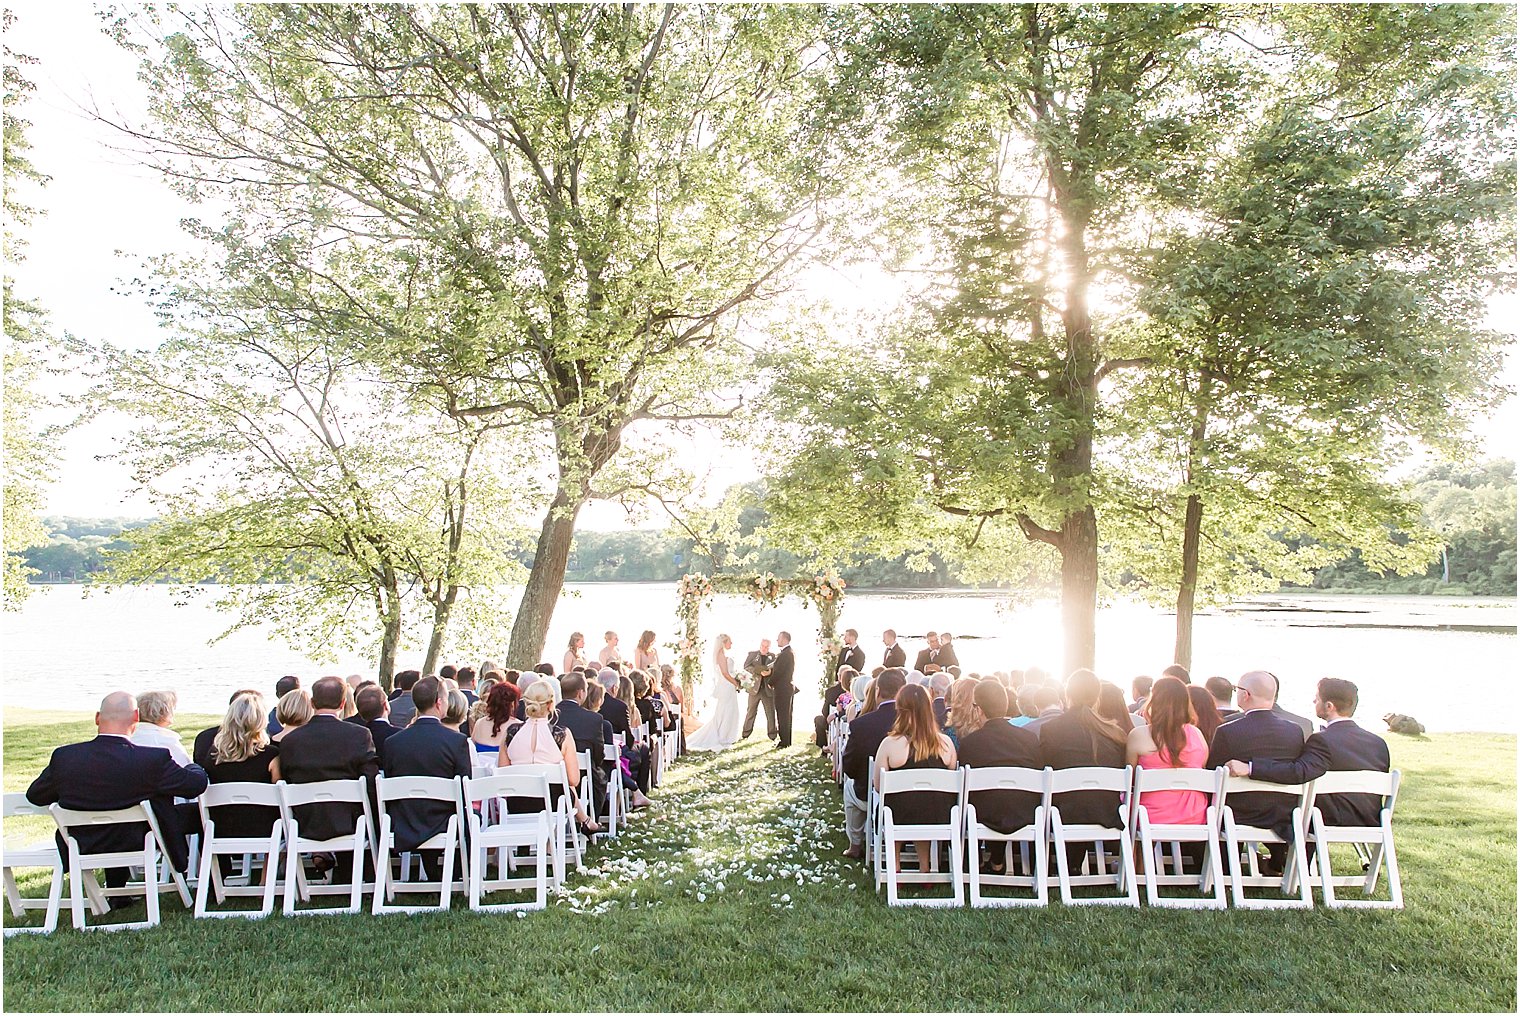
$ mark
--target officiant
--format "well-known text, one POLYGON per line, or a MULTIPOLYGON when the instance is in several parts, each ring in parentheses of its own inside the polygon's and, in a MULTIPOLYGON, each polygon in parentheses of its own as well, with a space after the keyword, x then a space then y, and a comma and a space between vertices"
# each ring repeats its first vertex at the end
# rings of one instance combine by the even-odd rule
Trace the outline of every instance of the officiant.
POLYGON ((749 738, 754 729, 758 707, 763 704, 766 719, 768 739, 774 740, 778 738, 774 693, 769 680, 775 660, 775 654, 771 652, 771 639, 762 638, 758 648, 747 655, 743 669, 755 678, 748 692, 745 716, 740 740, 749 738))

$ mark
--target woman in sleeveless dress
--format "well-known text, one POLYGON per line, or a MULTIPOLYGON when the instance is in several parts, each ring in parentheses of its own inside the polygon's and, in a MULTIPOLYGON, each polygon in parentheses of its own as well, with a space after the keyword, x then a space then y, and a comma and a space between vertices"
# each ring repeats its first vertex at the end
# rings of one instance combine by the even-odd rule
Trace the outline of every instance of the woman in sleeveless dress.
MULTIPOLYGON (((558 716, 554 708, 554 691, 550 681, 542 679, 531 684, 521 695, 526 718, 506 740, 501 753, 503 762, 506 766, 536 764, 551 765, 563 763, 577 823, 584 833, 600 833, 602 828, 590 820, 576 794, 581 774, 577 747, 570 731, 557 723, 558 716)), ((515 811, 525 803, 525 810, 533 810, 536 802, 521 802, 514 798, 508 798, 509 809, 515 811)), ((551 803, 557 804, 563 792, 557 785, 551 791, 551 803)))
MULTIPOLYGON (((898 694, 894 725, 877 750, 875 784, 880 787, 882 773, 899 769, 956 769, 958 761, 956 749, 950 738, 939 731, 928 694, 921 686, 909 685, 898 694)), ((891 807, 895 821, 900 824, 936 824, 948 822, 952 807, 957 803, 955 794, 932 791, 903 791, 888 795, 882 802, 891 807)), ((915 841, 919 870, 927 872, 930 847, 929 841, 915 841)))
POLYGON ((725 634, 718 637, 715 647, 713 662, 717 675, 715 679, 715 708, 712 717, 687 738, 687 749, 695 751, 722 750, 731 747, 738 739, 742 719, 738 699, 738 681, 733 675, 733 661, 726 654, 732 645, 732 640, 725 634))
POLYGON ((655 646, 656 633, 651 630, 645 630, 642 634, 635 650, 633 662, 634 669, 641 670, 647 675, 658 675, 660 670, 660 663, 657 650, 655 646))

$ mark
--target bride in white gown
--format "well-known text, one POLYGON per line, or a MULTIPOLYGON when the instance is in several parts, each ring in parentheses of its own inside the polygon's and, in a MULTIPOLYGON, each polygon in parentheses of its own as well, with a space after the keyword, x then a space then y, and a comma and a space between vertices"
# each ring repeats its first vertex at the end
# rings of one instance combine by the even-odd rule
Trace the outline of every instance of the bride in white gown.
POLYGON ((738 699, 738 681, 733 675, 733 660, 725 654, 732 647, 732 640, 726 635, 719 635, 712 660, 717 673, 715 680, 715 704, 712 716, 700 727, 687 737, 688 750, 709 751, 728 749, 738 740, 742 720, 738 699))

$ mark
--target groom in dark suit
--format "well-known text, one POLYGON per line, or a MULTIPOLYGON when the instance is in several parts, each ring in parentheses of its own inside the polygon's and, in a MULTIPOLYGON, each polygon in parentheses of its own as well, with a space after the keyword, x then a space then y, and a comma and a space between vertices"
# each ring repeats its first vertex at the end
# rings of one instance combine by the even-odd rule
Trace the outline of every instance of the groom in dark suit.
POLYGON ((858 645, 858 633, 853 627, 845 630, 843 637, 843 645, 834 663, 834 672, 827 676, 831 679, 836 678, 839 667, 848 665, 858 673, 865 671, 865 654, 863 648, 858 645))
POLYGON ((789 632, 780 631, 777 638, 779 648, 768 679, 773 692, 777 727, 779 736, 777 748, 791 747, 792 742, 793 707, 796 690, 793 683, 795 659, 790 643, 791 639, 789 632))

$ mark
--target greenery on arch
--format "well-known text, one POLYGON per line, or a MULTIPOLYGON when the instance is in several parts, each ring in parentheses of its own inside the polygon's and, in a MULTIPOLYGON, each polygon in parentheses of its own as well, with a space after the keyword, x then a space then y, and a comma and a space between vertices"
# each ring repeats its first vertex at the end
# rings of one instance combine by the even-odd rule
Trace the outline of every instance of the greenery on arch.
POLYGON ((820 613, 820 631, 818 657, 823 665, 823 688, 833 680, 829 665, 839 652, 836 629, 846 584, 838 575, 831 571, 807 577, 784 579, 770 573, 743 575, 708 575, 693 573, 683 576, 678 585, 679 598, 678 615, 681 625, 681 638, 670 647, 676 651, 683 689, 688 698, 700 674, 704 643, 700 636, 700 611, 718 593, 746 595, 765 606, 776 606, 787 596, 797 596, 812 602, 820 613))

